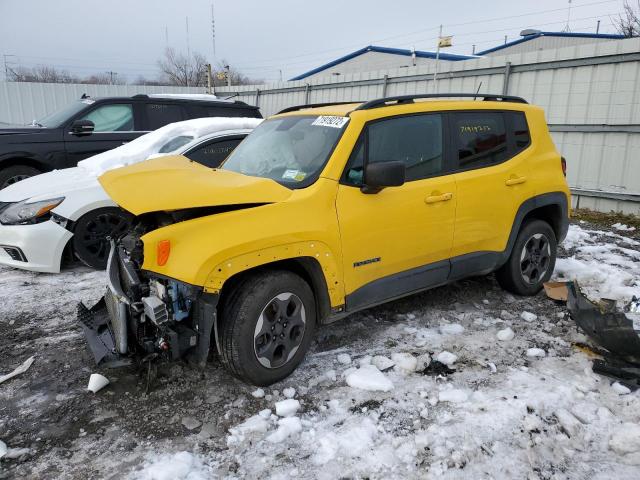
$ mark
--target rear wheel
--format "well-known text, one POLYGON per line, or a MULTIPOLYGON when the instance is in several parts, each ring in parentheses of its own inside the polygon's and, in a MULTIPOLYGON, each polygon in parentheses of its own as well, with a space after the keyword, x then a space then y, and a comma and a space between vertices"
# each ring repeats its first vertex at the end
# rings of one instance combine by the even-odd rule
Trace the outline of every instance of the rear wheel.
POLYGON ((36 168, 24 165, 14 165, 0 170, 0 190, 27 178, 43 173, 36 168))
POLYGON ((105 269, 110 249, 109 238, 116 238, 128 232, 132 224, 133 216, 116 207, 98 209, 87 213, 77 221, 74 231, 73 246, 75 255, 83 264, 96 269, 105 269))
POLYGON ((316 321, 314 296, 308 284, 299 276, 287 271, 272 271, 258 274, 235 285, 235 290, 222 305, 221 316, 220 342, 222 353, 222 362, 229 371, 241 379, 256 385, 265 386, 286 378, 302 361, 311 341, 316 321))
POLYGON ((502 288, 516 294, 529 296, 537 293, 543 288, 543 284, 548 281, 552 274, 555 266, 557 250, 557 240, 553 230, 549 224, 541 220, 533 220, 528 222, 521 228, 508 261, 496 273, 496 277, 502 288))

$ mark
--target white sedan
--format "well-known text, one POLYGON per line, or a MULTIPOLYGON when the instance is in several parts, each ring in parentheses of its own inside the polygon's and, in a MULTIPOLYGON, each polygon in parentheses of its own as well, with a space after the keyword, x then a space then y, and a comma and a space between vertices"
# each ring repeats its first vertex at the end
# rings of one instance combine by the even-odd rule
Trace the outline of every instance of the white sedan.
POLYGON ((101 187, 97 179, 105 171, 164 155, 183 155, 194 161, 216 168, 239 143, 262 120, 250 118, 224 118, 218 117, 191 120, 170 124, 136 139, 125 145, 79 162, 77 167, 53 171, 32 177, 12 185, 0 191, 0 264, 33 271, 56 273, 60 271, 63 255, 73 255, 88 266, 95 268, 104 268, 109 251, 108 237, 117 236, 130 228, 133 217, 115 204, 101 187))

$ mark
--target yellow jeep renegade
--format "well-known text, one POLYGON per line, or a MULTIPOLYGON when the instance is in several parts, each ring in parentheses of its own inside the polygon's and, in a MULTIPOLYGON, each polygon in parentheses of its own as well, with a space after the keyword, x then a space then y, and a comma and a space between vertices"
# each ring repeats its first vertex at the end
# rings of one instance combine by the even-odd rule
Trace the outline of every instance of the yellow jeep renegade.
POLYGON ((537 294, 554 269, 557 245, 567 233, 570 195, 564 174, 565 165, 550 137, 542 110, 515 96, 452 94, 392 97, 361 103, 301 106, 284 110, 257 127, 216 170, 181 157, 156 159, 105 173, 99 180, 107 192, 124 209, 137 216, 137 226, 126 237, 114 240, 108 264, 109 285, 104 299, 90 310, 81 305, 78 315, 97 361, 112 364, 142 355, 146 358, 188 359, 203 366, 213 343, 224 365, 237 377, 257 385, 268 385, 289 375, 304 358, 316 325, 330 322, 360 310, 469 276, 494 272, 504 289, 523 295, 537 294))

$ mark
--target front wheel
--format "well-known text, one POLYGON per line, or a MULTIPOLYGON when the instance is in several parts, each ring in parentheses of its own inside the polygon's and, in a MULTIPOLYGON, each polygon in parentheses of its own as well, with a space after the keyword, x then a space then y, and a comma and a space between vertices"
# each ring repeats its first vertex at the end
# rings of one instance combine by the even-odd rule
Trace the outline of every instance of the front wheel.
POLYGON ((265 386, 286 378, 302 361, 312 339, 316 320, 314 295, 309 286, 300 276, 287 271, 271 271, 257 274, 237 284, 221 308, 221 327, 220 331, 221 359, 226 368, 237 377, 254 385, 265 386))
POLYGON ((25 165, 14 165, 0 170, 0 190, 33 176, 38 175, 43 172, 35 168, 25 165))
POLYGON ((554 270, 557 252, 557 240, 553 230, 549 224, 541 220, 532 220, 523 225, 517 237, 508 261, 496 273, 496 277, 500 286, 506 290, 516 294, 528 296, 535 295, 543 288, 543 284, 549 280, 554 270))
POLYGON ((110 207, 94 210, 87 213, 78 220, 74 228, 73 247, 75 255, 80 261, 91 268, 100 269, 105 269, 110 249, 109 238, 118 238, 129 231, 132 224, 133 216, 118 208, 110 207))

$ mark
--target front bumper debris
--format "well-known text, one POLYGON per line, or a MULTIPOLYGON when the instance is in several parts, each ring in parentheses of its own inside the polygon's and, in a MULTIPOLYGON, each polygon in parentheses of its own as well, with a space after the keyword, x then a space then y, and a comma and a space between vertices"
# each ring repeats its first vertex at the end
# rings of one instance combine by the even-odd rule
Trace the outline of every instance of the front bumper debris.
POLYGON ((597 343, 611 353, 633 363, 640 364, 640 332, 634 328, 633 315, 617 309, 613 301, 603 300, 596 305, 584 296, 576 282, 567 282, 568 291, 567 306, 571 317, 582 330, 597 343))
POLYGON ((119 354, 116 350, 114 337, 109 325, 109 315, 104 296, 98 303, 89 309, 82 302, 78 306, 77 317, 81 324, 88 345, 94 356, 97 365, 114 368, 131 364, 131 360, 119 354))

